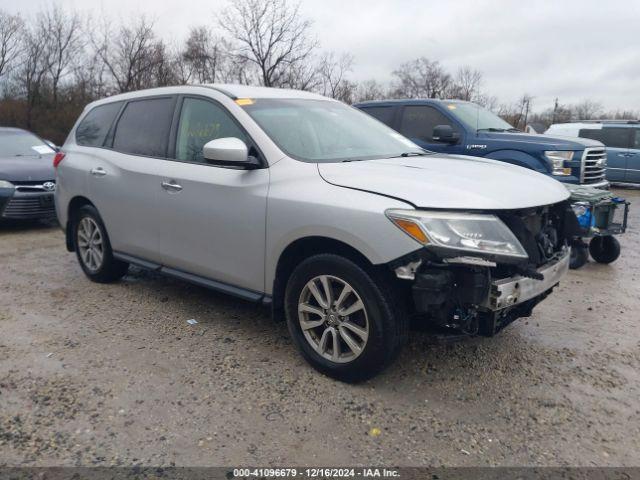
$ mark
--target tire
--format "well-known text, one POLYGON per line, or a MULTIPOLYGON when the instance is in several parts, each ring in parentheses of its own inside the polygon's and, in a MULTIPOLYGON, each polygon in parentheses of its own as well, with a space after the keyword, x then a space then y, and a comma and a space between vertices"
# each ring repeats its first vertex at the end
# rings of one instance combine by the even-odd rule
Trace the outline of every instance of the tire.
POLYGON ((618 240, 612 236, 600 236, 598 237, 594 237, 590 242, 589 247, 589 251, 594 260, 599 263, 608 264, 614 262, 620 255, 621 249, 618 240))
POLYGON ((106 229, 97 210, 92 205, 84 205, 76 212, 73 218, 72 231, 74 248, 79 263, 85 274, 90 280, 100 283, 110 283, 119 280, 127 273, 129 264, 114 258, 109 239, 106 229))
POLYGON ((570 266, 569 264, 570 269, 579 269, 587 263, 589 254, 587 245, 580 241, 571 245, 570 266))
POLYGON ((295 268, 287 283, 285 295, 285 311, 288 327, 293 340, 304 358, 317 370, 329 376, 345 382, 354 383, 371 378, 387 366, 398 354, 407 337, 408 327, 408 317, 393 283, 379 275, 365 270, 349 259, 333 254, 319 254, 306 259, 295 268), (336 306, 326 310, 327 303, 327 284, 336 306), (303 321, 307 326, 316 325, 303 330, 303 321), (306 305, 304 310, 299 309, 299 305, 306 305), (358 309, 358 300, 364 308, 358 309), (316 286, 316 296, 312 285, 316 286), (349 294, 340 295, 350 290, 349 294))

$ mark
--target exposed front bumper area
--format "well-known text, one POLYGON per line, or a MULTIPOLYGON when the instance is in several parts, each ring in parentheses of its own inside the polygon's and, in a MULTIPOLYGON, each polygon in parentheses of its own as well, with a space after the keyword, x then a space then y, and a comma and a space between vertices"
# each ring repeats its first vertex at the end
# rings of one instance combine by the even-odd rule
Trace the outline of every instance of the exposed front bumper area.
POLYGON ((570 256, 570 252, 569 248, 565 248, 558 258, 548 263, 537 269, 537 273, 543 276, 542 280, 524 277, 520 275, 504 279, 496 280, 491 283, 490 292, 482 306, 488 310, 495 311, 501 310, 508 307, 512 307, 532 299, 548 291, 558 284, 559 282, 569 270, 570 256))
POLYGON ((486 262, 477 262, 453 263, 439 262, 423 257, 421 261, 414 260, 402 266, 394 265, 396 276, 410 288, 414 312, 423 317, 426 322, 472 335, 492 336, 518 318, 530 316, 535 306, 550 294, 569 270, 570 256, 570 247, 564 246, 546 263, 534 269, 519 269, 512 265, 490 264, 486 262))

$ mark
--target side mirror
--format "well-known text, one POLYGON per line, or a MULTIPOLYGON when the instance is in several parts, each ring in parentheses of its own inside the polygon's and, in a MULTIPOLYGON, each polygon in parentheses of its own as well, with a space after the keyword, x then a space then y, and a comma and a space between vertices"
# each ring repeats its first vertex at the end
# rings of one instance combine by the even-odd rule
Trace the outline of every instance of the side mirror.
POLYGON ((255 168, 259 166, 258 160, 254 156, 249 156, 247 145, 240 139, 233 137, 226 137, 212 140, 205 144, 203 148, 203 155, 204 159, 212 163, 217 164, 240 168, 255 168))
POLYGON ((432 137, 433 141, 444 143, 453 144, 457 143, 460 137, 458 133, 454 131, 450 125, 439 125, 434 128, 432 137))

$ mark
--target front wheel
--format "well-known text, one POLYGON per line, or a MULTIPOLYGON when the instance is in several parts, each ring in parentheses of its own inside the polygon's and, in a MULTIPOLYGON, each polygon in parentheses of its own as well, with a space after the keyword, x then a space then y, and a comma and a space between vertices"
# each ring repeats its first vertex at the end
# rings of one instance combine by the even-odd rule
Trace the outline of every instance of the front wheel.
POLYGON ((98 211, 92 205, 85 205, 79 209, 73 219, 74 246, 78 260, 85 274, 93 281, 101 283, 109 283, 120 279, 126 274, 129 264, 114 258, 108 235, 98 211))
POLYGON ((609 235, 605 236, 594 237, 590 242, 589 247, 589 251, 592 257, 596 262, 606 264, 612 263, 614 261, 619 257, 621 250, 619 242, 615 237, 609 235))
POLYGON ((370 378, 387 366, 397 355, 407 335, 407 319, 392 286, 380 276, 368 272, 347 258, 331 254, 321 254, 309 258, 296 267, 287 284, 285 296, 285 307, 288 326, 292 338, 306 360, 319 371, 342 381, 355 382, 370 378))

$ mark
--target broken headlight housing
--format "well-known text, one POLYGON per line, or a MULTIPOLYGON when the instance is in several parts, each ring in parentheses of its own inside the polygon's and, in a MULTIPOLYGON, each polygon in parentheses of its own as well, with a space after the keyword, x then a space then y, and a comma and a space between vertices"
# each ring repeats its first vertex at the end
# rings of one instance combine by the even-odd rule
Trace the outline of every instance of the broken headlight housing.
POLYGON ((470 255, 477 254, 505 256, 526 259, 528 255, 518 240, 508 227, 496 215, 458 212, 407 210, 391 209, 386 212, 387 217, 403 231, 420 243, 428 247, 438 247, 442 249, 450 250, 455 254, 463 254, 470 255))
POLYGON ((552 175, 561 176, 566 176, 571 175, 571 167, 565 167, 565 161, 570 161, 573 159, 574 151, 545 151, 544 154, 546 159, 550 162, 552 169, 552 175))

